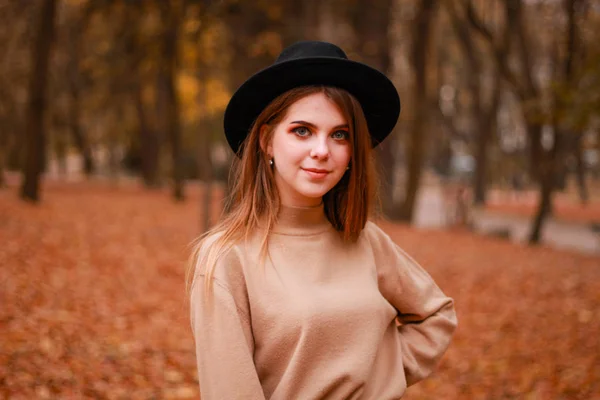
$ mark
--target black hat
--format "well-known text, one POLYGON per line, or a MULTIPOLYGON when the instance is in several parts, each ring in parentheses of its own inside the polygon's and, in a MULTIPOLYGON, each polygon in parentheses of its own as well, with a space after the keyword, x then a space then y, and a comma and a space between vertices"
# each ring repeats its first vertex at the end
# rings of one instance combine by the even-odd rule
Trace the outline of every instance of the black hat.
POLYGON ((366 118, 373 145, 376 146, 387 137, 396 124, 400 111, 400 98, 393 83, 381 72, 365 64, 349 60, 343 50, 331 43, 318 41, 304 41, 293 44, 282 51, 274 64, 258 72, 242 84, 233 95, 229 102, 224 115, 224 129, 228 143, 236 154, 248 134, 251 127, 258 115, 278 96, 293 88, 310 85, 324 85, 342 88, 354 95, 361 105, 366 118))

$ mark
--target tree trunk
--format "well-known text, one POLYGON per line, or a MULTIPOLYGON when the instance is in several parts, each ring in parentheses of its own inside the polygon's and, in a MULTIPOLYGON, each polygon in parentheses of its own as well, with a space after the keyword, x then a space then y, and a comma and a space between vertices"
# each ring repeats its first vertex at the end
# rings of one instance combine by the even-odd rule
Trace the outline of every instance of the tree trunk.
MULTIPOLYGON (((557 96, 554 99, 553 127, 554 135, 553 147, 547 152, 543 151, 540 141, 541 137, 541 129, 538 129, 532 137, 534 147, 533 155, 540 158, 531 159, 538 168, 536 167, 540 181, 540 201, 529 239, 530 243, 534 244, 539 242, 544 221, 546 217, 552 213, 552 194, 556 187, 556 177, 558 172, 563 172, 564 165, 563 160, 563 148, 565 144, 566 131, 560 125, 559 114, 564 108, 565 104, 561 97, 557 96)), ((578 0, 568 0, 563 3, 567 17, 567 35, 566 39, 567 47, 566 52, 567 56, 562 67, 553 69, 555 73, 554 82, 561 81, 568 85, 573 85, 574 69, 574 56, 577 51, 577 38, 575 12, 578 0)), ((522 51, 526 53, 526 40, 522 37, 520 41, 522 51)), ((554 61, 557 65, 559 58, 557 47, 555 47, 554 61)), ((519 30, 520 35, 524 35, 524 30, 519 30)))
POLYGON ((6 187, 5 171, 6 165, 6 156, 8 148, 8 134, 6 131, 2 134, 0 134, 0 188, 6 187))
POLYGON ((540 197, 536 213, 529 238, 529 244, 536 244, 540 242, 544 223, 551 210, 552 198, 552 192, 553 180, 552 177, 541 180, 540 185, 540 197))
POLYGON ((163 2, 162 5, 165 21, 163 36, 163 74, 165 94, 165 112, 168 137, 170 142, 173 171, 173 196, 176 201, 184 201, 183 180, 184 180, 181 156, 180 122, 179 109, 179 101, 176 89, 177 59, 177 49, 179 25, 182 15, 182 11, 177 3, 173 2, 163 2))
POLYGON ((141 174, 145 187, 150 188, 157 188, 159 185, 159 139, 156 130, 151 127, 147 117, 142 98, 142 91, 139 81, 136 85, 137 87, 134 94, 134 98, 138 120, 139 138, 140 146, 141 174))
POLYGON ((484 205, 486 201, 487 183, 487 174, 488 168, 487 164, 488 156, 488 147, 496 129, 497 114, 500 101, 501 89, 501 80, 498 72, 496 72, 494 85, 491 102, 486 110, 480 105, 476 111, 477 125, 478 130, 477 135, 476 169, 474 179, 474 204, 479 205, 484 205))
POLYGON ((486 194, 487 156, 487 149, 489 141, 491 137, 491 130, 482 130, 481 127, 477 133, 477 139, 475 161, 476 166, 473 179, 473 205, 485 205, 486 199, 486 194))
MULTIPOLYGON (((200 196, 200 231, 204 233, 211 228, 213 212, 212 214, 212 204, 214 188, 214 167, 212 161, 212 145, 210 119, 206 113, 200 121, 198 128, 199 134, 197 144, 198 147, 196 155, 197 174, 203 186, 203 196, 200 196)), ((201 84, 197 93, 197 101, 196 106, 200 109, 206 109, 207 105, 207 92, 205 83, 210 71, 208 66, 204 64, 202 59, 198 57, 196 67, 197 70, 196 77, 201 84)), ((199 30, 198 35, 205 33, 199 30)))
POLYGON ((35 202, 40 201, 39 186, 39 181, 42 170, 45 150, 45 138, 43 125, 46 102, 46 91, 49 59, 54 33, 56 6, 57 0, 44 0, 41 7, 38 23, 38 31, 32 47, 31 60, 32 69, 30 74, 25 134, 26 138, 26 149, 24 177, 20 195, 23 199, 35 202))
POLYGON ((211 228, 212 211, 213 178, 213 168, 211 158, 211 142, 208 128, 202 126, 200 130, 199 151, 200 158, 198 163, 199 171, 198 171, 204 187, 201 211, 202 218, 201 223, 201 228, 202 232, 206 232, 211 228))
MULTIPOLYGON (((405 197, 399 211, 399 219, 403 221, 411 223, 413 218, 414 210, 418 189, 420 182, 421 172, 424 153, 424 143, 423 139, 424 129, 424 120, 425 112, 421 111, 415 111, 415 119, 412 124, 411 133, 407 140, 408 166, 407 178, 405 184, 405 197)), ((417 107, 421 108, 417 100, 415 98, 417 107)))
MULTIPOLYGON (((576 0, 568 0, 563 3, 567 17, 568 22, 567 39, 567 58, 564 65, 565 73, 565 77, 574 87, 573 78, 575 71, 575 58, 578 54, 579 44, 576 20, 575 16, 576 10, 582 1, 576 0)), ((575 173, 581 205, 587 204, 589 200, 589 196, 585 178, 585 166, 583 160, 583 153, 582 144, 583 134, 577 133, 573 145, 574 154, 576 161, 576 168, 575 173)))
POLYGON ((554 141, 553 146, 550 151, 542 151, 541 156, 537 161, 538 166, 537 171, 540 178, 540 190, 538 206, 529 237, 529 244, 535 244, 539 243, 544 224, 548 216, 552 214, 552 198, 556 183, 555 177, 557 170, 561 167, 562 154, 562 150, 564 134, 555 125, 554 134, 554 141))
MULTIPOLYGON (((70 102, 68 119, 69 129, 76 147, 80 151, 84 164, 84 172, 87 178, 91 176, 95 169, 90 146, 87 138, 82 131, 80 125, 80 101, 79 90, 80 92, 79 66, 81 43, 81 32, 84 23, 72 21, 71 26, 70 33, 68 75, 68 86, 71 97, 70 102)), ((82 21, 88 21, 91 13, 91 9, 89 5, 82 17, 82 21)))
POLYGON ((437 0, 421 0, 421 6, 413 25, 413 42, 411 62, 415 73, 415 82, 411 98, 415 105, 415 111, 407 146, 408 168, 407 179, 405 185, 405 197, 400 210, 400 220, 411 222, 413 217, 418 188, 420 183, 421 173, 424 156, 424 145, 426 138, 426 131, 425 126, 428 106, 426 78, 427 74, 427 56, 431 31, 430 27, 432 22, 437 0))
POLYGON ((541 234, 546 217, 550 214, 551 208, 551 196, 552 192, 551 187, 555 181, 551 178, 547 178, 548 173, 544 173, 544 168, 549 167, 544 159, 544 153, 540 143, 542 127, 538 125, 534 126, 528 126, 528 131, 530 140, 536 143, 530 143, 530 160, 532 173, 534 173, 539 185, 539 201, 529 237, 529 244, 538 244, 541 238, 541 234))
MULTIPOLYGON (((530 141, 529 145, 530 151, 530 167, 531 173, 539 184, 540 193, 538 206, 531 230, 529 241, 532 244, 538 243, 543 225, 547 216, 552 214, 552 192, 555 183, 554 172, 553 157, 544 150, 541 143, 542 135, 542 126, 539 124, 530 124, 527 124, 528 137, 530 141)), ((559 135, 556 131, 554 137, 554 146, 558 146, 559 135)))
POLYGON ((473 97, 472 117, 475 121, 477 142, 475 155, 476 167, 473 179, 474 204, 480 205, 485 204, 486 196, 487 166, 487 157, 488 147, 494 130, 500 97, 500 72, 498 68, 494 68, 493 86, 488 107, 484 105, 481 81, 484 77, 482 64, 479 58, 480 52, 476 45, 466 23, 459 18, 453 4, 450 2, 446 4, 454 30, 459 40, 465 60, 469 77, 467 85, 473 97))
POLYGON ((116 105, 108 111, 106 140, 108 155, 108 165, 107 165, 109 181, 113 184, 117 185, 119 178, 119 167, 120 161, 117 150, 119 145, 118 134, 118 121, 122 120, 119 115, 122 111, 121 107, 116 105))
MULTIPOLYGON (((263 32, 286 32, 286 39, 292 41, 296 36, 292 37, 289 32, 290 27, 283 28, 270 19, 264 9, 266 3, 250 1, 242 1, 238 2, 231 2, 224 8, 225 12, 221 17, 228 29, 228 34, 232 55, 230 72, 228 76, 229 88, 233 92, 247 79, 255 73, 271 64, 276 56, 264 51, 259 54, 252 54, 258 37, 263 32)), ((232 179, 236 178, 228 174, 225 189, 225 197, 229 198, 233 185, 232 179)), ((229 157, 228 164, 232 165, 235 157, 232 152, 228 152, 229 157)), ((225 207, 225 214, 229 211, 231 202, 227 201, 225 207)), ((293 17, 302 19, 302 15, 293 17)))
POLYGON ((576 167, 575 172, 579 195, 580 201, 582 205, 587 205, 589 202, 589 193, 586 182, 586 168, 583 160, 582 143, 582 136, 581 134, 577 136, 574 147, 574 152, 576 163, 576 167))
POLYGON ((20 131, 20 118, 18 118, 18 113, 16 109, 14 96, 9 95, 8 90, 9 89, 4 80, 0 78, 0 187, 6 187, 6 181, 4 171, 8 169, 21 169, 20 155, 21 153, 19 145, 22 141, 16 133, 20 131))
MULTIPOLYGON (((388 0, 374 2, 367 0, 359 0, 352 18, 356 31, 356 51, 359 56, 360 60, 384 73, 389 74, 391 65, 389 31, 393 2, 388 0)), ((376 149, 377 164, 380 175, 380 195, 383 214, 390 219, 396 219, 398 212, 398 207, 393 198, 396 163, 395 151, 397 132, 393 132, 376 149)))
POLYGON ((9 141, 8 148, 6 155, 6 160, 7 166, 9 170, 14 170, 25 171, 25 139, 24 135, 17 134, 22 131, 21 125, 22 126, 25 124, 18 124, 14 129, 14 131, 7 134, 12 135, 11 139, 13 140, 9 141))
POLYGON ((65 133, 63 129, 57 128, 54 134, 55 139, 54 142, 55 156, 57 164, 57 172, 59 177, 63 178, 68 178, 67 153, 67 144, 65 136, 64 138, 65 133))
POLYGON ((83 133, 79 124, 79 105, 75 105, 75 103, 79 103, 79 99, 72 98, 73 103, 71 105, 70 115, 69 119, 70 131, 76 146, 79 150, 83 158, 84 165, 83 166, 85 175, 89 178, 95 172, 95 167, 90 146, 86 136, 83 133))

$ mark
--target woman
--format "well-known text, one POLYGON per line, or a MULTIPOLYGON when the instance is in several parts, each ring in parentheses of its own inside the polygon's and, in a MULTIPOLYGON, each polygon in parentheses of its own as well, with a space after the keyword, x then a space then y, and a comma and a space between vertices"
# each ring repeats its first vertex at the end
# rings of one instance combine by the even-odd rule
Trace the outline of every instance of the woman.
POLYGON ((227 140, 240 159, 230 214, 197 243, 192 259, 191 319, 195 339, 201 399, 399 399, 407 387, 429 375, 447 348, 456 325, 453 301, 442 293, 427 273, 368 218, 375 185, 372 151, 394 128, 400 111, 400 100, 392 83, 383 74, 363 64, 350 61, 339 47, 325 42, 300 42, 285 49, 273 65, 253 76, 236 91, 227 107, 224 124, 227 140))

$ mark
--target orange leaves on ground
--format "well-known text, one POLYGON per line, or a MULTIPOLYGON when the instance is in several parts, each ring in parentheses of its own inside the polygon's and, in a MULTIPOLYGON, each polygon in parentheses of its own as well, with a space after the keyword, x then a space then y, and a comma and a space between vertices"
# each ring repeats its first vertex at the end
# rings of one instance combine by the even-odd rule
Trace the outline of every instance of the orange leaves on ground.
POLYGON ((428 380, 408 390, 406 399, 553 399, 557 398, 580 399, 600 398, 600 258, 542 247, 527 247, 492 238, 476 237, 466 232, 416 231, 407 227, 383 225, 396 241, 425 266, 446 293, 455 299, 459 322, 455 339, 437 372, 428 380))
MULTIPOLYGON (((172 203, 167 191, 147 192, 130 186, 117 188, 96 184, 46 184, 42 205, 34 206, 18 201, 15 187, 0 193, 0 398, 109 398, 113 399, 192 398, 198 397, 194 348, 184 290, 184 266, 190 241, 198 234, 200 190, 190 187, 190 198, 183 204, 172 203)), ((400 225, 382 224, 395 240, 428 270, 447 294, 455 298, 460 323, 454 341, 435 376, 407 390, 406 399, 550 399, 554 398, 591 399, 600 397, 600 258, 544 248, 529 248, 464 232, 419 231, 400 225)))
POLYGON ((20 202, 14 192, 1 192, 0 197, 0 286, 0 398, 69 398, 197 398, 193 343, 187 312, 183 281, 186 246, 196 233, 196 206, 191 201, 184 205, 172 204, 165 193, 148 193, 130 188, 119 191, 106 187, 59 186, 46 188, 42 205, 34 206, 20 202))

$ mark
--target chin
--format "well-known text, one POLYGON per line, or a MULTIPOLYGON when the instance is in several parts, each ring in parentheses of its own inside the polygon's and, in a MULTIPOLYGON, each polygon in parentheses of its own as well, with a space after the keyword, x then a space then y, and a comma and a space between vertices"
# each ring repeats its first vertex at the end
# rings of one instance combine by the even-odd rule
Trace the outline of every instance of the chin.
POLYGON ((298 190, 298 193, 307 198, 314 199, 318 198, 322 198, 330 189, 324 190, 326 189, 321 188, 317 189, 306 189, 305 187, 305 190, 298 190))

